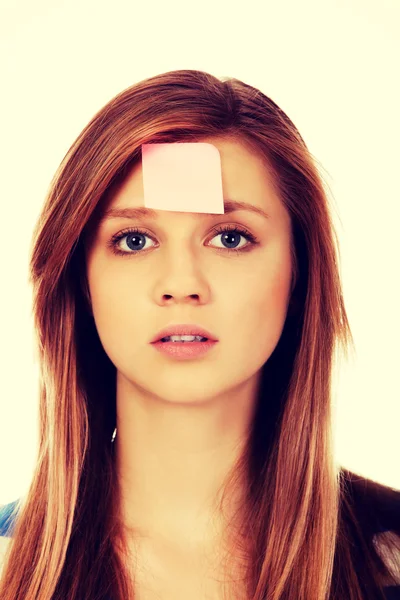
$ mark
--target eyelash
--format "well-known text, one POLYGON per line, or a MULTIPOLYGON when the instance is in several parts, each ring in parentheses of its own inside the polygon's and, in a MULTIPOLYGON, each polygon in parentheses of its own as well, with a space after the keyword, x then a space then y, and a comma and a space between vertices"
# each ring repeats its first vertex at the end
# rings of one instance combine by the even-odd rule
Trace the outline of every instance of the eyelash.
MULTIPOLYGON (((249 251, 253 246, 258 244, 259 240, 251 233, 246 228, 237 226, 221 225, 214 232, 214 237, 220 233, 231 232, 237 232, 245 238, 251 243, 239 249, 217 248, 217 250, 222 250, 228 252, 239 253, 249 251)), ((142 253, 143 250, 127 252, 119 250, 117 245, 119 241, 128 235, 134 233, 147 236, 151 238, 154 241, 153 237, 143 230, 135 227, 122 230, 111 238, 107 245, 115 255, 123 256, 124 257, 142 253)))

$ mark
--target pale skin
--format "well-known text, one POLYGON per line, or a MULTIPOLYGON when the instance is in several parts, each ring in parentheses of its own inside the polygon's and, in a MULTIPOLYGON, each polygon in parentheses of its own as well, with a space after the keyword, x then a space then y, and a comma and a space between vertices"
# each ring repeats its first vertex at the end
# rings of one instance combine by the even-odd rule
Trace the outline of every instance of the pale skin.
MULTIPOLYGON (((143 534, 142 555, 160 578, 188 577, 188 586, 194 599, 193 579, 203 577, 197 557, 214 555, 228 519, 241 496, 241 485, 232 496, 225 515, 215 515, 215 506, 221 484, 246 440, 255 404, 261 368, 274 351, 283 330, 290 298, 292 269, 290 250, 291 230, 290 218, 272 183, 272 178, 262 160, 240 143, 217 138, 208 138, 220 151, 224 199, 239 200, 261 208, 268 213, 269 219, 245 210, 206 217, 200 213, 159 211, 158 220, 114 218, 99 223, 87 253, 87 275, 94 320, 105 351, 117 369, 117 411, 116 462, 123 501, 123 519, 128 527, 134 527, 143 534), (158 331, 171 323, 198 323, 216 335, 219 342, 207 356, 195 360, 178 361, 159 353, 149 342, 158 331), (127 237, 118 242, 118 248, 130 255, 115 256, 106 244, 113 235, 128 227, 145 229, 141 244, 127 245, 127 237), (235 245, 224 244, 224 232, 216 234, 212 231, 221 224, 243 226, 257 238, 259 243, 254 246, 237 232, 235 245), (228 252, 229 247, 252 248, 247 252, 228 252)), ((139 163, 128 175, 122 185, 110 190, 107 207, 144 207, 142 169, 139 163)))

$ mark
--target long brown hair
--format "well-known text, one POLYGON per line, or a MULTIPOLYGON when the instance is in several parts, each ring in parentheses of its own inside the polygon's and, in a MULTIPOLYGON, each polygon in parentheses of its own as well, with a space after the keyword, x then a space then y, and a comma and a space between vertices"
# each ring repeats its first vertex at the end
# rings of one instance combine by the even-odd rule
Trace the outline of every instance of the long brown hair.
POLYGON ((289 312, 279 343, 263 369, 255 416, 245 451, 234 473, 245 472, 249 486, 243 528, 252 542, 247 564, 247 589, 250 600, 307 600, 385 598, 380 592, 383 579, 396 583, 373 554, 365 550, 362 568, 355 565, 352 531, 358 525, 349 503, 344 473, 334 462, 331 395, 332 371, 337 357, 346 356, 353 341, 343 299, 339 269, 339 250, 326 190, 316 162, 293 123, 275 103, 260 91, 234 78, 219 79, 207 73, 194 70, 178 70, 149 78, 121 92, 96 114, 69 149, 53 179, 33 236, 30 275, 34 298, 33 309, 40 374, 39 444, 35 471, 27 493, 18 504, 18 517, 0 585, 1 600, 80 600, 84 598, 122 600, 132 597, 131 580, 117 542, 121 537, 118 490, 111 439, 116 423, 116 369, 103 350, 87 301, 84 244, 95 222, 107 190, 141 159, 141 144, 150 143, 197 141, 215 136, 239 141, 263 157, 274 176, 281 199, 290 214, 292 224, 294 278, 289 312))

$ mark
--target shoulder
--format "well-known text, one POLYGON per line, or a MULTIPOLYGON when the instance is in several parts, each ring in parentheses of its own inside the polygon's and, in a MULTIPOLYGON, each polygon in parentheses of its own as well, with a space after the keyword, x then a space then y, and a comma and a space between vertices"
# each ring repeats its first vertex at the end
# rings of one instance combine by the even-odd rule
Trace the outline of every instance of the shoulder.
POLYGON ((12 537, 15 518, 18 512, 20 500, 19 500, 0 506, 0 576, 1 576, 3 569, 4 558, 9 546, 12 541, 12 537))
MULTIPOLYGON (((346 521, 350 515, 356 522, 356 528, 363 540, 370 548, 375 550, 396 579, 396 583, 400 584, 400 490, 391 487, 349 471, 342 469, 342 503, 343 517, 346 521)), ((395 593, 399 596, 387 596, 400 599, 400 585, 394 588, 387 588, 388 593, 395 593)), ((360 541, 355 532, 356 538, 360 541)))
POLYGON ((12 536, 13 529, 15 518, 17 514, 19 507, 20 500, 17 500, 10 503, 0 506, 0 537, 8 537, 12 536))
POLYGON ((358 521, 362 527, 365 527, 370 534, 378 534, 388 531, 392 531, 400 535, 400 490, 385 485, 342 468, 342 493, 347 495, 358 521))

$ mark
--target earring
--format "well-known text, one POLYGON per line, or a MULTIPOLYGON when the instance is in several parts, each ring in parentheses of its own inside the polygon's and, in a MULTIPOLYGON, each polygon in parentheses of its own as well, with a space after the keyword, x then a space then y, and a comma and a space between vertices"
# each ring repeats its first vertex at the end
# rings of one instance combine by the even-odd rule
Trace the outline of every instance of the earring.
POLYGON ((116 436, 117 428, 115 428, 113 434, 111 441, 111 443, 113 443, 116 436))

